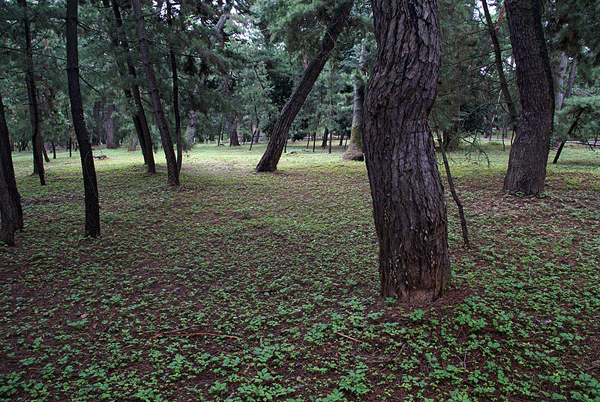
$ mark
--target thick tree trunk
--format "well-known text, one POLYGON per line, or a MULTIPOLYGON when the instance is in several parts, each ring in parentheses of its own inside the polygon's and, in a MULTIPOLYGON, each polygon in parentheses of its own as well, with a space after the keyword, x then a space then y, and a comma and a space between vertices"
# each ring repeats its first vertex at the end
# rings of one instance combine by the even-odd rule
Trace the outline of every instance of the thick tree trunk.
POLYGON ((372 0, 376 39, 378 46, 376 62, 365 94, 364 146, 373 202, 375 225, 379 240, 379 267, 381 282, 381 296, 396 297, 405 300, 431 301, 439 298, 450 281, 445 200, 432 137, 429 131, 428 117, 436 96, 440 59, 439 27, 436 0, 425 0, 418 2, 403 0, 391 2, 384 0, 372 0))
POLYGON ((516 133, 515 140, 511 148, 508 169, 504 182, 504 191, 512 195, 537 196, 543 191, 546 173, 546 168, 550 146, 550 138, 553 130, 554 100, 553 80, 541 22, 541 0, 506 0, 505 3, 516 68, 517 80, 521 101, 521 114, 516 133))
POLYGON ((32 142, 34 169, 34 174, 39 175, 41 185, 46 185, 45 181, 43 159, 43 143, 40 130, 40 115, 34 71, 32 41, 26 0, 17 0, 22 12, 21 23, 23 31, 25 56, 25 75, 29 101, 29 108, 32 131, 32 142))
POLYGON ((85 199, 85 236, 96 237, 100 235, 99 200, 97 182, 92 151, 88 138, 88 134, 85 124, 79 79, 78 52, 77 27, 77 22, 78 0, 67 0, 66 26, 67 54, 67 69, 69 93, 73 123, 79 146, 83 175, 85 199))
POLYGON ((329 136, 329 131, 328 127, 325 127, 325 129, 323 135, 321 146, 321 148, 325 149, 327 147, 329 136))
POLYGON ((103 126, 105 134, 106 147, 109 149, 116 149, 117 147, 115 140, 116 133, 115 132, 115 121, 116 117, 112 114, 116 111, 115 105, 111 103, 108 106, 103 117, 103 126))
POLYGON ((233 146, 240 146, 239 138, 238 133, 237 124, 233 118, 229 118, 232 120, 228 123, 229 127, 229 131, 230 147, 233 146))
POLYGON ((348 19, 354 0, 343 2, 337 10, 331 25, 328 28, 323 40, 321 49, 313 59, 305 70, 300 80, 279 115, 271 133, 270 141, 264 154, 255 170, 258 172, 274 172, 277 168, 278 163, 286 143, 290 127, 315 83, 330 55, 333 50, 339 35, 342 31, 348 19))
POLYGON ((155 74, 151 59, 148 37, 139 0, 132 0, 132 4, 135 16, 136 24, 139 40, 142 60, 146 74, 148 88, 151 98, 158 128, 161 136, 161 140, 166 159, 167 165, 168 178, 167 183, 173 186, 179 186, 179 172, 168 125, 161 101, 155 74))
POLYGON ((516 127, 518 120, 518 114, 514 102, 510 93, 504 71, 503 60, 500 46, 496 31, 489 12, 488 5, 486 0, 481 0, 485 16, 489 34, 493 45, 496 67, 501 88, 501 91, 504 97, 509 113, 510 122, 512 127, 516 127))
POLYGON ((188 126, 187 127, 185 135, 186 140, 186 144, 187 142, 189 149, 194 143, 196 134, 197 126, 197 112, 193 110, 191 110, 189 114, 188 126))
POLYGON ((14 246, 14 234, 16 230, 23 228, 23 217, 19 194, 17 189, 11 153, 11 148, 9 134, 4 111, 4 107, 1 94, 0 95, 0 214, 2 222, 0 229, 0 240, 9 246, 14 246))

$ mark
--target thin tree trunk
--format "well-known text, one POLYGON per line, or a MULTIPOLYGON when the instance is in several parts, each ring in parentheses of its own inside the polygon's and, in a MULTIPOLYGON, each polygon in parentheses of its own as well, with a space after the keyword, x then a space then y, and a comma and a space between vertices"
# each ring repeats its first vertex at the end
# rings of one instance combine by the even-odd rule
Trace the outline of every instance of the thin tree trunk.
POLYGON ((97 182, 91 145, 89 143, 87 130, 85 124, 79 79, 77 23, 78 0, 67 0, 66 26, 67 52, 67 70, 69 94, 74 128, 78 140, 83 173, 83 177, 85 198, 85 235, 94 238, 100 235, 99 200, 97 182))
MULTIPOLYGON (((578 62, 577 59, 573 59, 569 74, 567 86, 564 96, 564 100, 569 99, 571 96, 576 74, 578 62)), ((553 161, 553 165, 557 163, 563 148, 570 135, 572 131, 570 128, 566 139, 560 143, 557 152, 553 161)), ((575 125, 572 129, 576 128, 578 116, 574 123, 575 125)), ((561 110, 563 105, 561 101, 561 110)))
MULTIPOLYGON (((170 60, 171 64, 173 87, 173 104, 175 119, 175 132, 177 152, 177 167, 179 173, 181 171, 182 163, 183 145, 181 131, 181 119, 179 107, 179 87, 177 65, 175 53, 172 44, 170 44, 169 49, 170 60)), ((168 25, 172 28, 172 9, 171 2, 168 0, 166 1, 167 9, 167 17, 168 25)))
POLYGON ((337 39, 347 22, 353 4, 353 0, 343 2, 337 9, 331 25, 328 28, 323 40, 321 49, 313 59, 305 70, 300 80, 282 110, 273 128, 268 146, 264 154, 255 170, 258 172, 275 172, 284 147, 287 141, 289 130, 296 116, 300 110, 335 46, 337 39))
POLYGON ((504 182, 504 191, 512 195, 537 196, 543 191, 546 173, 546 168, 550 146, 550 139, 553 130, 554 100, 553 80, 541 22, 541 0, 506 0, 505 2, 515 63, 521 103, 521 113, 514 142, 510 152, 508 170, 504 182))
POLYGON ((430 302, 440 297, 450 280, 445 200, 432 137, 429 131, 428 116, 435 100, 440 63, 439 24, 435 0, 412 1, 404 0, 390 2, 386 0, 372 0, 376 39, 378 47, 376 62, 365 93, 364 147, 373 203, 375 225, 379 241, 379 266, 382 296, 410 300, 430 302))
MULTIPOLYGON (((138 136, 145 164, 147 165, 147 171, 150 175, 156 173, 152 140, 145 112, 141 98, 139 86, 135 83, 137 76, 136 69, 129 59, 126 64, 128 73, 134 82, 131 89, 124 89, 126 97, 132 98, 136 107, 136 112, 131 114, 138 136)), ((119 6, 117 0, 111 0, 112 7, 118 33, 122 29, 123 23, 119 6)), ((130 55, 130 48, 124 33, 120 38, 117 32, 117 43, 115 43, 115 49, 119 42, 127 55, 130 55)), ((108 7, 107 2, 109 0, 105 0, 105 7, 108 7)))
POLYGON ((561 53, 561 60, 559 68, 556 75, 556 88, 557 92, 556 101, 556 109, 560 111, 563 107, 563 103, 565 98, 565 90, 563 90, 564 80, 564 76, 565 76, 568 64, 568 59, 565 53, 561 53))
POLYGON ((468 229, 463 207, 462 203, 456 192, 448 161, 444 147, 442 137, 438 130, 437 135, 439 144, 443 159, 444 166, 446 171, 448 182, 451 192, 453 198, 457 206, 461 223, 462 232, 464 244, 466 248, 470 248, 470 243, 468 233, 468 229))
POLYGON ((167 163, 168 185, 175 186, 179 186, 179 172, 167 121, 164 112, 159 93, 157 81, 151 59, 148 37, 139 0, 132 0, 140 46, 140 50, 146 74, 148 88, 151 98, 158 128, 161 136, 161 140, 167 163))
POLYGON ((518 113, 508 87, 506 78, 504 73, 503 60, 500 46, 496 31, 489 12, 488 5, 486 0, 481 0, 488 30, 493 44, 496 67, 501 88, 501 90, 508 108, 511 126, 516 127, 518 119, 518 113))
MULTIPOLYGON (((133 82, 132 87, 123 89, 126 98, 132 100, 134 103, 136 110, 131 112, 131 116, 136 130, 145 164, 147 165, 147 172, 151 174, 155 173, 155 165, 152 147, 152 141, 140 94, 139 87, 135 82, 137 76, 136 71, 130 60, 126 61, 126 68, 119 65, 119 74, 125 79, 128 74, 133 82)), ((112 7, 116 28, 116 32, 113 36, 113 45, 116 52, 119 45, 123 49, 126 55, 130 56, 130 48, 125 33, 121 33, 123 24, 120 8, 116 0, 103 0, 104 7, 108 8, 112 7)))
POLYGON ((363 124, 364 100, 365 85, 364 84, 362 71, 364 67, 364 62, 365 44, 363 39, 361 47, 357 69, 358 70, 354 85, 353 113, 350 140, 350 144, 343 156, 343 160, 360 161, 364 161, 363 144, 362 136, 363 124))
POLYGON ((43 159, 43 143, 40 130, 40 115, 34 71, 32 41, 26 0, 17 0, 22 12, 21 23, 23 31, 25 56, 25 75, 29 101, 29 108, 32 131, 32 145, 33 151, 34 173, 39 176, 41 185, 46 185, 45 181, 43 159))
MULTIPOLYGON (((574 120, 569 129, 566 135, 566 139, 570 137, 577 127, 580 118, 584 111, 583 107, 582 109, 578 110, 575 116, 574 120)), ((552 163, 556 165, 558 161, 565 144, 566 144, 566 140, 562 142, 561 143, 558 148, 555 157, 552 163)))
POLYGON ((11 151, 10 139, 4 111, 4 107, 2 97, 0 92, 0 214, 2 221, 0 229, 0 241, 9 246, 14 246, 14 235, 15 231, 23 228, 23 214, 19 195, 16 183, 12 158, 11 151))

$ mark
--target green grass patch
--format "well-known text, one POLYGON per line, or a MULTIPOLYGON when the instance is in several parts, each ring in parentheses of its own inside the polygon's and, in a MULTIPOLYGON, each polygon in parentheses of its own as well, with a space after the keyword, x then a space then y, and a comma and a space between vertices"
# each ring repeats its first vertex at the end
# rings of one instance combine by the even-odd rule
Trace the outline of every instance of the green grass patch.
POLYGON ((369 187, 364 164, 341 161, 342 150, 311 152, 303 144, 290 145, 275 174, 257 174, 252 171, 265 148, 233 148, 202 145, 185 154, 180 188, 168 188, 163 156, 157 152, 158 175, 147 176, 139 152, 100 150, 108 158, 96 161, 101 207, 102 236, 94 240, 83 238, 83 186, 78 155, 70 159, 64 150, 46 166, 48 185, 42 188, 31 174, 31 154, 15 154, 14 161, 25 217, 25 230, 17 234, 17 248, 0 247, 0 400, 55 401, 129 400, 134 401, 530 401, 600 401, 600 292, 599 153, 568 144, 558 165, 549 165, 547 190, 542 198, 515 198, 500 194, 508 156, 499 143, 483 143, 482 151, 450 153, 457 188, 465 206, 474 248, 464 250, 455 205, 448 203, 453 282, 445 297, 430 306, 401 304, 378 297, 377 243, 373 225, 369 187))

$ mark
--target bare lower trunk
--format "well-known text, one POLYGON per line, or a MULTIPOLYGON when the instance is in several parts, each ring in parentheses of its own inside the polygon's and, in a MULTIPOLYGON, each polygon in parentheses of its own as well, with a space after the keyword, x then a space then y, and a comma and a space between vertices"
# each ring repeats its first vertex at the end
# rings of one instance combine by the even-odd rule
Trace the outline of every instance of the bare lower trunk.
POLYGON ((362 134, 363 128, 363 120, 364 98, 365 87, 364 84, 355 84, 354 91, 353 115, 350 140, 350 144, 343 157, 344 160, 361 161, 365 160, 364 159, 362 134))
POLYGON ((391 2, 384 0, 372 0, 378 50, 375 65, 366 90, 365 101, 364 146, 373 202, 375 225, 379 240, 379 266, 382 296, 410 300, 431 301, 439 298, 450 281, 445 200, 432 137, 429 131, 428 116, 435 99, 440 63, 439 27, 435 0, 412 1, 406 0, 391 2))
POLYGON ((43 159, 43 143, 41 138, 40 123, 41 125, 38 99, 34 71, 32 43, 28 13, 26 0, 17 0, 22 12, 21 24, 23 29, 24 47, 26 60, 25 63, 25 75, 29 101, 29 108, 32 131, 32 142, 34 169, 34 174, 38 174, 40 181, 40 185, 46 185, 45 181, 43 159))
POLYGON ((79 79, 78 54, 77 27, 77 16, 78 0, 67 0, 66 29, 66 34, 67 44, 66 48, 67 54, 67 69, 69 93, 74 128, 78 141, 83 173, 83 177, 85 198, 85 235, 91 237, 96 237, 100 235, 99 201, 97 181, 92 151, 88 138, 88 134, 85 125, 79 79))
POLYGON ((341 4, 337 10, 332 23, 328 28, 323 40, 321 49, 313 59, 305 70, 303 75, 279 115, 271 133, 270 141, 264 154, 255 170, 258 172, 273 172, 277 169, 277 165, 287 141, 289 130, 296 116, 300 110, 335 46, 338 37, 347 22, 353 4, 353 0, 341 4))
POLYGON ((543 191, 551 136, 553 128, 554 102, 553 80, 541 22, 541 0, 506 0, 505 3, 516 67, 517 79, 521 101, 521 114, 516 133, 515 140, 511 149, 508 169, 504 182, 504 192, 514 195, 537 196, 543 191))
POLYGON ((179 186, 179 172, 168 125, 161 101, 155 74, 150 55, 149 43, 141 8, 139 0, 132 0, 140 46, 140 50, 146 74, 148 88, 151 98, 158 128, 161 136, 161 140, 167 163, 168 184, 174 186, 179 186))
POLYGON ((19 194, 17 189, 11 153, 11 148, 9 134, 5 116, 2 98, 0 93, 0 215, 2 222, 0 229, 0 241, 9 246, 14 246, 14 234, 16 230, 23 228, 23 217, 19 194))
POLYGON ((116 149, 117 147, 115 140, 116 133, 115 132, 115 121, 116 117, 115 117, 114 113, 116 109, 115 105, 111 103, 108 106, 103 117, 103 126, 105 134, 106 146, 109 149, 116 149))

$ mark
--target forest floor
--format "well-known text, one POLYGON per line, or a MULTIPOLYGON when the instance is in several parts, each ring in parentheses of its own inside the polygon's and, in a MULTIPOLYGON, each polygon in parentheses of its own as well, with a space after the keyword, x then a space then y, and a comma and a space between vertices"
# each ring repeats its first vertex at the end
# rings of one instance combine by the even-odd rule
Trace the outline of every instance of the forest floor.
POLYGON ((96 161, 101 205, 102 237, 92 240, 83 237, 83 189, 78 155, 62 151, 47 165, 47 186, 41 187, 31 173, 31 154, 15 154, 16 173, 25 215, 25 230, 17 234, 17 248, 0 247, 0 400, 23 401, 499 401, 600 401, 600 153, 569 143, 558 165, 549 165, 546 193, 540 198, 513 198, 500 193, 508 157, 499 144, 485 144, 487 155, 462 149, 450 155, 456 186, 467 212, 472 248, 464 249, 455 205, 448 196, 450 253, 454 279, 445 296, 430 306, 405 304, 379 297, 377 242, 373 226, 369 188, 364 164, 341 161, 342 150, 307 152, 303 146, 289 147, 275 175, 251 172, 265 148, 198 146, 184 157, 180 188, 167 187, 164 160, 158 152, 159 174, 147 176, 138 151, 98 150, 108 158, 96 161))

